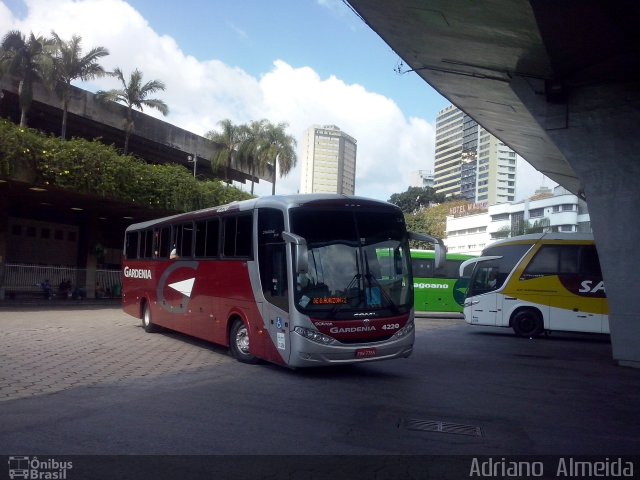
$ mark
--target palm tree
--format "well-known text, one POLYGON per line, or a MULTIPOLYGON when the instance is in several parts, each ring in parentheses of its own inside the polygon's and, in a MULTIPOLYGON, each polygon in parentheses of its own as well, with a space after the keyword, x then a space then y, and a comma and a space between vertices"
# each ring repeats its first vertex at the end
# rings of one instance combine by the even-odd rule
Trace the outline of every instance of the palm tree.
POLYGON ((97 63, 99 58, 108 55, 109 51, 103 47, 96 47, 90 50, 86 55, 82 56, 81 37, 73 35, 70 41, 64 41, 52 30, 53 43, 55 48, 53 55, 52 81, 55 85, 56 91, 62 100, 62 108, 63 112, 61 132, 61 138, 66 139, 68 104, 71 91, 71 81, 78 79, 86 81, 105 75, 105 69, 97 63))
POLYGON ((266 130, 266 134, 268 149, 265 154, 266 158, 265 163, 272 172, 272 195, 275 195, 275 191, 277 172, 279 168, 281 178, 285 176, 295 167, 297 160, 295 149, 297 143, 294 137, 286 133, 287 123, 280 123, 276 125, 269 124, 266 130))
POLYGON ((242 134, 242 139, 239 150, 239 156, 240 164, 248 170, 251 176, 251 193, 253 196, 254 190, 254 181, 256 170, 264 167, 266 157, 265 152, 269 149, 267 134, 267 130, 269 123, 265 118, 259 121, 253 121, 248 125, 241 126, 242 134))
POLYGON ((169 111, 168 107, 162 100, 156 99, 148 99, 147 96, 159 90, 165 91, 165 84, 158 80, 153 80, 148 82, 143 85, 142 82, 143 73, 136 68, 130 76, 129 84, 125 81, 124 76, 120 68, 116 68, 109 75, 116 77, 120 80, 123 88, 96 92, 96 98, 101 102, 111 101, 124 103, 127 107, 127 116, 125 130, 125 135, 124 154, 128 154, 128 145, 130 136, 134 129, 133 110, 134 107, 142 111, 144 106, 156 109, 166 116, 169 111))
POLYGON ((230 178, 231 164, 236 155, 241 142, 242 131, 242 127, 234 125, 230 119, 225 119, 218 122, 218 124, 221 128, 221 132, 211 130, 205 134, 206 138, 219 145, 220 147, 214 154, 211 160, 212 171, 215 173, 221 168, 225 168, 225 181, 229 184, 230 178))
POLYGON ((41 36, 35 37, 32 32, 27 39, 20 31, 12 30, 5 35, 0 46, 1 54, 0 58, 1 70, 19 78, 18 94, 21 111, 20 126, 24 128, 27 124, 27 115, 33 100, 33 82, 44 80, 48 55, 48 48, 52 45, 52 40, 41 36))

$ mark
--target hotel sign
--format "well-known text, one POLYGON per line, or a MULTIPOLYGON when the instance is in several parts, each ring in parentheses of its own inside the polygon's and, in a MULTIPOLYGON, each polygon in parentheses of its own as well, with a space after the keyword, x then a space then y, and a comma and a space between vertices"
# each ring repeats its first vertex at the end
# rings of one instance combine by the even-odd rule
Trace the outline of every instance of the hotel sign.
POLYGON ((488 210, 488 202, 478 202, 476 203, 471 203, 460 205, 450 208, 449 215, 456 217, 460 217, 465 216, 482 213, 486 213, 488 210))

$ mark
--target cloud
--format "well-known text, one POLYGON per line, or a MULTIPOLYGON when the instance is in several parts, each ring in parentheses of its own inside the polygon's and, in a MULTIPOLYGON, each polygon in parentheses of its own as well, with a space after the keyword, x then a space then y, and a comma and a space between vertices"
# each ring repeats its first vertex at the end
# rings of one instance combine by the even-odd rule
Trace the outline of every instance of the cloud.
MULTIPOLYGON (((411 171, 421 169, 433 170, 434 130, 432 125, 420 118, 407 118, 392 100, 356 84, 348 84, 333 75, 323 79, 311 67, 303 65, 293 66, 274 58, 272 69, 259 78, 253 77, 240 68, 227 65, 216 59, 197 59, 186 52, 171 37, 158 34, 132 6, 121 0, 25 0, 28 12, 24 18, 13 18, 0 2, 0 28, 45 34, 54 29, 63 39, 75 34, 82 36, 84 51, 96 46, 106 47, 111 53, 100 62, 108 70, 120 66, 126 77, 137 67, 144 73, 144 81, 158 79, 166 84, 166 91, 154 95, 167 103, 171 112, 164 120, 200 135, 217 127, 218 121, 228 118, 238 124, 265 118, 274 123, 285 122, 289 124, 288 132, 298 140, 298 166, 286 177, 277 181, 277 193, 294 193, 298 190, 303 132, 314 124, 334 124, 357 140, 356 194, 387 200, 391 194, 407 190, 411 171)), ((119 87, 114 78, 105 78, 77 86, 93 91, 119 87)), ((271 192, 271 183, 261 182, 255 190, 261 195, 271 192)), ((156 111, 144 110, 148 114, 161 117, 156 111)))

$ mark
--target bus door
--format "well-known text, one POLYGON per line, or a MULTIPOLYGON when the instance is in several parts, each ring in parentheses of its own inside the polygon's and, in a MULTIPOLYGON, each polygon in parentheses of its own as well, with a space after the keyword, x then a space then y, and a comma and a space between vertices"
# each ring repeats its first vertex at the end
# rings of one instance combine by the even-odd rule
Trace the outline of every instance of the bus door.
MULTIPOLYGON (((258 256, 261 290, 265 301, 257 303, 269 335, 268 341, 275 349, 283 361, 288 362, 290 355, 290 333, 293 328, 289 315, 289 283, 287 255, 287 245, 282 235, 284 228, 284 217, 282 212, 275 209, 263 208, 258 210, 258 256)), ((265 354, 269 357, 269 350, 265 350, 265 354)))

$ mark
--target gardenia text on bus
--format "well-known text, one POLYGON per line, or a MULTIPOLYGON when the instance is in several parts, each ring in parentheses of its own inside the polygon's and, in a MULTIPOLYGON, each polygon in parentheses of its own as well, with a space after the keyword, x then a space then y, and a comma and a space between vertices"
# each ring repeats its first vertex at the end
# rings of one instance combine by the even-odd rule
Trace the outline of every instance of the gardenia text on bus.
POLYGON ((129 278, 133 278, 152 279, 151 270, 147 269, 133 269, 125 266, 124 271, 124 276, 129 278))

